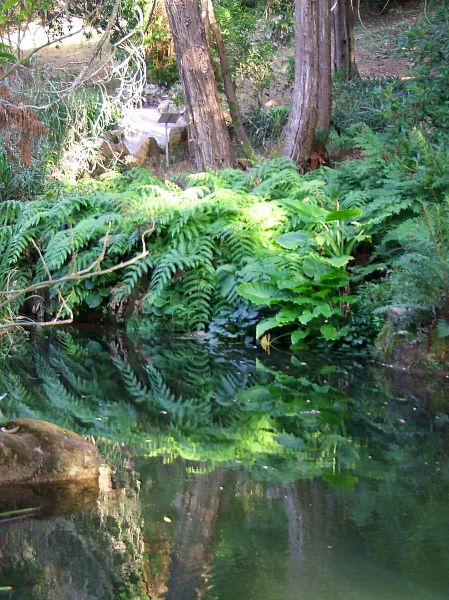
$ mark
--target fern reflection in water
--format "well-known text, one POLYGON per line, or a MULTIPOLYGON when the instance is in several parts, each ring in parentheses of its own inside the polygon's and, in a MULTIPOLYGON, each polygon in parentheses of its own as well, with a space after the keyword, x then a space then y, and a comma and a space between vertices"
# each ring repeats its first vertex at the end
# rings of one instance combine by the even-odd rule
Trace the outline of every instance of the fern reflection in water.
POLYGON ((36 339, 6 361, 0 377, 0 407, 5 418, 26 417, 47 419, 86 435, 109 441, 106 452, 113 452, 114 445, 127 444, 136 448, 140 455, 162 456, 168 460, 178 457, 202 463, 207 470, 220 466, 240 464, 266 478, 291 480, 322 475, 336 482, 341 472, 340 482, 348 484, 355 481, 363 449, 359 434, 355 439, 353 432, 383 426, 384 417, 383 404, 373 400, 367 391, 360 397, 345 392, 354 377, 354 365, 348 373, 341 367, 319 363, 310 367, 294 359, 283 358, 278 369, 275 360, 248 350, 211 347, 192 339, 138 341, 133 344, 123 334, 99 341, 66 331, 60 331, 52 337, 36 339), (379 411, 379 418, 374 416, 373 402, 379 411))
POLYGON ((1 407, 4 416, 11 418, 22 416, 51 420, 74 430, 116 443, 126 443, 138 447, 141 454, 172 456, 206 463, 208 468, 241 462, 251 469, 280 478, 318 475, 325 471, 351 468, 357 460, 357 448, 346 435, 342 420, 348 402, 338 390, 320 382, 319 372, 316 382, 283 374, 263 365, 262 361, 249 353, 211 349, 206 345, 190 340, 129 345, 120 337, 102 343, 59 331, 54 337, 37 341, 6 362, 0 379, 1 407))
MULTIPOLYGON (((350 598, 360 586, 360 597, 391 600, 402 583, 410 598, 421 600, 423 587, 415 581, 427 581, 430 572, 435 583, 427 598, 441 600, 440 588, 447 582, 446 570, 431 565, 446 565, 447 538, 445 532, 447 475, 428 466, 442 464, 446 449, 444 387, 419 385, 402 375, 399 384, 388 373, 354 363, 336 363, 323 357, 262 356, 251 350, 210 347, 191 339, 136 339, 132 344, 120 331, 110 338, 95 338, 60 330, 54 337, 39 337, 5 361, 0 380, 1 409, 6 418, 25 413, 52 420, 98 439, 106 460, 117 468, 112 496, 101 501, 98 513, 75 515, 57 526, 39 519, 27 533, 33 549, 52 531, 60 545, 89 539, 78 546, 74 564, 68 564, 46 543, 39 565, 49 565, 70 578, 72 573, 82 573, 95 598, 113 598, 124 588, 123 598, 140 598, 135 589, 153 585, 152 597, 176 598, 182 585, 191 600, 204 588, 206 598, 239 597, 285 599, 307 580, 311 600, 319 585, 347 591, 350 598), (385 573, 384 562, 406 572, 409 561, 419 566, 412 584, 385 573), (95 589, 98 564, 102 567, 104 590, 95 589), (95 551, 105 543, 109 550, 106 556, 95 551), (430 562, 427 558, 429 535, 433 544, 430 562), (346 559, 350 560, 351 576, 345 575, 346 559), (245 596, 245 584, 255 591, 245 596), (123 567, 117 574, 118 553, 123 567), (380 591, 379 580, 390 593, 380 591)), ((15 551, 24 538, 12 534, 8 536, 6 584, 14 581, 15 551)))

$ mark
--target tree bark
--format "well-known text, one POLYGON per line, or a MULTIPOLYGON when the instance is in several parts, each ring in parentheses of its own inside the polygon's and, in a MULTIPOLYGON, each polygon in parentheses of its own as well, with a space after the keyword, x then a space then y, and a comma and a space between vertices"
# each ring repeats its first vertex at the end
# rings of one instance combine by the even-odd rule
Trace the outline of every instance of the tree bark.
POLYGON ((230 113, 236 136, 241 145, 242 151, 245 157, 249 159, 254 158, 254 152, 249 138, 242 123, 242 121, 235 86, 231 76, 230 68, 224 43, 219 26, 215 16, 212 0, 206 0, 208 4, 207 14, 209 25, 216 43, 220 64, 225 93, 229 107, 230 113))
POLYGON ((333 61, 334 72, 339 72, 346 79, 354 78, 359 76, 355 58, 354 27, 354 19, 353 0, 336 0, 332 13, 334 46, 333 61))
POLYGON ((330 69, 329 39, 330 29, 329 0, 295 0, 296 28, 295 63, 295 83, 292 107, 284 133, 283 152, 297 163, 299 168, 304 170, 309 166, 317 129, 322 125, 327 131, 330 118, 330 83, 329 79, 330 69))
POLYGON ((319 66, 320 72, 319 81, 318 104, 318 125, 316 133, 316 139, 326 145, 330 128, 332 95, 331 62, 331 13, 330 0, 321 0, 319 8, 319 66))
POLYGON ((172 33, 181 79, 183 84, 189 127, 189 144, 193 152, 197 170, 203 170, 207 167, 215 169, 232 166, 234 162, 234 154, 229 133, 227 129, 222 109, 219 103, 215 78, 199 5, 197 0, 164 0, 172 33))

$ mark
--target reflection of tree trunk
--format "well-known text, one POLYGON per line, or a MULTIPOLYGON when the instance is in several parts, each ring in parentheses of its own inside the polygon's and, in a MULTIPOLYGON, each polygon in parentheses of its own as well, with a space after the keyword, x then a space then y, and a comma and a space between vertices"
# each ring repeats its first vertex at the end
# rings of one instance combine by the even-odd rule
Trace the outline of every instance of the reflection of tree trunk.
POLYGON ((297 572, 304 557, 303 552, 304 537, 302 508, 300 502, 298 490, 293 483, 287 487, 280 490, 283 498, 284 507, 287 518, 288 526, 288 538, 290 562, 289 572, 297 572))
POLYGON ((298 578, 302 564, 304 560, 304 553, 303 549, 304 543, 304 525, 303 521, 304 517, 303 513, 304 509, 303 504, 300 499, 299 490, 298 486, 293 483, 285 487, 280 487, 280 494, 283 501, 285 514, 287 519, 288 535, 288 555, 289 559, 287 565, 288 590, 297 590, 298 586, 298 578))
POLYGON ((220 505, 220 487, 224 478, 224 473, 218 470, 212 473, 202 476, 198 476, 189 482, 181 502, 179 527, 170 569, 170 576, 165 600, 194 600, 201 597, 201 588, 207 580, 208 574, 208 566, 213 556, 214 528, 220 505))
MULTIPOLYGON (((342 519, 338 516, 339 506, 335 501, 336 491, 327 489, 321 482, 303 480, 280 488, 280 494, 283 500, 284 508, 287 519, 289 560, 288 565, 288 589, 294 591, 298 589, 298 584, 307 586, 309 578, 313 579, 318 573, 310 571, 310 564, 317 565, 317 557, 323 557, 322 564, 325 565, 335 534, 335 524, 342 519)), ((292 599, 297 597, 295 591, 292 599)))

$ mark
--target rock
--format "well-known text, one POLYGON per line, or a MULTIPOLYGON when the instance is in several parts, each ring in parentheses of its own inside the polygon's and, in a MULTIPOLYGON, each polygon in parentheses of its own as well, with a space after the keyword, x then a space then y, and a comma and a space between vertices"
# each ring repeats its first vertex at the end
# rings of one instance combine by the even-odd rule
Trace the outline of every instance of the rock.
POLYGON ((125 144, 121 141, 117 143, 112 142, 108 139, 100 137, 96 144, 100 156, 104 159, 121 159, 129 154, 128 150, 125 144))
POLYGON ((0 485, 16 483, 82 480, 98 478, 100 462, 100 458, 98 450, 95 446, 76 434, 68 430, 44 421, 28 419, 18 419, 2 426, 0 430, 0 485))
POLYGON ((284 104, 281 100, 274 98, 272 99, 270 99, 264 103, 266 108, 270 108, 277 107, 285 105, 284 104))
MULTIPOLYGON (((167 134, 171 137, 175 132, 182 131, 187 132, 187 122, 185 116, 181 115, 176 123, 166 125, 159 122, 161 114, 158 110, 151 108, 144 108, 138 109, 134 108, 127 111, 124 116, 124 122, 126 125, 126 133, 124 141, 128 149, 130 154, 134 155, 138 151, 144 139, 154 138, 159 146, 161 151, 165 152, 167 141, 167 134)), ((150 154, 153 154, 152 149, 150 154)))
POLYGON ((169 136, 169 149, 172 150, 182 145, 184 141, 186 141, 187 137, 187 133, 186 128, 182 130, 172 131, 169 136))
POLYGON ((181 113, 182 111, 181 109, 177 107, 174 103, 169 100, 164 100, 158 105, 157 109, 159 113, 168 113, 166 112, 175 113, 181 113))
POLYGON ((105 133, 110 136, 110 138, 113 142, 114 143, 119 143, 123 141, 124 134, 124 130, 123 126, 118 128, 113 130, 109 130, 109 131, 105 133))
POLYGON ((67 515, 96 508, 100 491, 98 479, 88 479, 84 480, 60 481, 45 483, 21 483, 3 486, 0 496, 0 513, 11 511, 25 507, 40 507, 40 514, 53 515, 67 515))
POLYGON ((161 90, 157 85, 153 84, 146 84, 144 87, 144 94, 147 95, 153 95, 157 94, 161 92, 161 90))
POLYGON ((142 166, 147 162, 155 159, 159 160, 161 153, 157 141, 151 137, 149 138, 141 138, 140 141, 132 145, 127 142, 127 147, 128 155, 126 159, 126 164, 134 166, 142 166))

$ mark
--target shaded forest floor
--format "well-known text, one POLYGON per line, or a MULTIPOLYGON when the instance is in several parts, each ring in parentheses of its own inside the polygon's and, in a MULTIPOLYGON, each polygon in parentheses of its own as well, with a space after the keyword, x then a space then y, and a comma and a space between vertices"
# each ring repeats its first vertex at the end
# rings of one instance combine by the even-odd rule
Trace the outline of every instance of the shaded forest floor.
POLYGON ((356 40, 356 56, 360 74, 364 78, 397 77, 403 76, 410 65, 409 61, 400 57, 400 43, 401 37, 409 28, 418 24, 424 17, 424 8, 418 1, 403 3, 393 2, 387 12, 380 14, 365 11, 365 13, 360 15, 356 22, 355 36, 356 40))
MULTIPOLYGON (((361 78, 377 79, 387 77, 399 77, 406 76, 407 70, 411 63, 401 55, 401 37, 409 29, 417 25, 425 16, 424 7, 418 0, 403 2, 394 0, 386 12, 379 14, 373 11, 365 10, 356 16, 355 31, 355 42, 356 60, 361 78)), ((292 45, 283 48, 277 57, 273 61, 273 78, 264 93, 264 103, 268 106, 288 104, 292 91, 292 82, 288 77, 289 70, 288 63, 293 61, 294 49, 292 45)), ((247 109, 254 101, 254 97, 247 82, 241 81, 239 86, 243 110, 247 109)))

